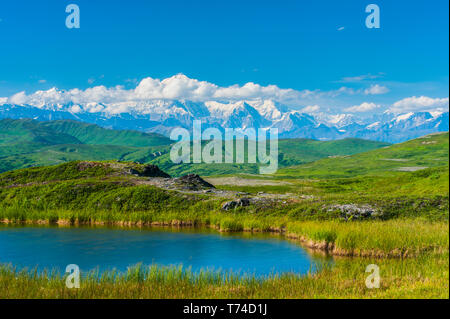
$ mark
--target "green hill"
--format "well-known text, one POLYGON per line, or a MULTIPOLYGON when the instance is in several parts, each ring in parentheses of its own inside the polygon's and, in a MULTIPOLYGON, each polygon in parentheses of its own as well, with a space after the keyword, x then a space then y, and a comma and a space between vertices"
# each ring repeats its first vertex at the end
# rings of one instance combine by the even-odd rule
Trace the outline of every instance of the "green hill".
POLYGON ((331 158, 325 158, 315 162, 281 169, 277 172, 277 176, 285 178, 330 178, 351 177, 365 175, 383 175, 424 170, 428 168, 448 166, 449 160, 449 132, 429 135, 409 141, 349 156, 335 156, 331 158))
MULTIPOLYGON (((287 139, 279 140, 279 167, 285 167, 307 163, 331 156, 339 156, 350 155, 387 146, 391 144, 352 138, 347 139, 330 141, 320 141, 308 139, 287 139)), ((243 173, 252 174, 259 174, 259 164, 250 164, 246 163, 242 164, 207 164, 203 163, 195 164, 175 164, 170 159, 170 154, 167 153, 148 162, 157 165, 170 174, 176 176, 192 173, 199 174, 205 176, 235 174, 243 173)), ((245 158, 247 158, 247 149, 245 149, 245 158)), ((221 153, 225 154, 224 146, 221 153)))
POLYGON ((6 119, 0 121, 0 171, 6 171, 21 168, 48 165, 52 165, 75 160, 116 160, 147 161, 151 159, 156 151, 167 151, 168 145, 172 142, 168 138, 158 134, 150 134, 134 131, 113 130, 102 128, 96 125, 67 120, 46 122, 40 122, 29 119, 14 120, 6 119))
MULTIPOLYGON (((39 148, 35 151, 24 154, 11 155, 0 158, 0 171, 7 171, 20 168, 53 165, 78 160, 90 160, 94 161, 113 160, 125 160, 129 157, 134 158, 133 154, 142 152, 141 148, 112 145, 95 145, 73 144, 62 144, 58 145, 54 145, 39 148)), ((151 148, 147 148, 146 151, 151 154, 151 148)))
POLYGON ((99 145, 115 145, 141 147, 157 146, 170 144, 173 142, 168 138, 159 134, 151 133, 146 133, 128 130, 118 130, 106 129, 94 124, 90 124, 69 120, 56 120, 58 121, 43 122, 42 127, 48 128, 61 134, 66 134, 72 136, 80 141, 84 144, 99 145))
MULTIPOLYGON (((168 138, 158 134, 121 130, 112 130, 93 125, 70 120, 63 120, 44 122, 40 122, 29 119, 20 120, 0 119, 0 172, 22 168, 57 164, 77 160, 111 160, 130 161, 155 164, 175 176, 193 173, 204 175, 215 175, 245 173, 256 174, 260 171, 257 164, 175 164, 170 159, 170 146, 172 141, 168 138)), ((325 157, 349 155, 382 147, 390 144, 356 139, 348 139, 333 141, 320 141, 304 139, 288 139, 279 141, 279 167, 284 167, 312 162, 325 157)))
POLYGON ((43 127, 39 122, 30 119, 20 120, 15 120, 5 119, 0 121, 0 156, 2 156, 27 153, 45 146, 61 144, 81 144, 82 142, 72 135, 56 131, 50 128, 43 127))
MULTIPOLYGON (((259 199, 255 203, 262 203, 261 208, 255 204, 253 213, 261 209, 263 213, 266 209, 284 217, 294 217, 295 219, 333 219, 342 215, 338 212, 349 208, 381 210, 383 219, 417 217, 431 220, 448 220, 449 166, 448 165, 448 133, 425 136, 408 142, 348 156, 339 155, 294 167, 281 169, 278 175, 264 177, 258 175, 234 177, 234 184, 225 185, 219 182, 230 177, 208 179, 220 191, 234 197, 236 191, 246 192, 248 196, 259 199), (240 185, 241 179, 247 182, 240 185)), ((104 162, 73 161, 54 166, 34 167, 0 173, 0 202, 4 207, 17 208, 13 213, 21 212, 24 207, 32 207, 33 209, 79 209, 86 206, 94 211, 97 203, 101 201, 104 209, 116 207, 122 215, 125 206, 129 211, 157 205, 159 213, 165 214, 164 205, 158 207, 160 198, 167 198, 167 204, 191 206, 195 215, 197 201, 182 200, 187 195, 186 189, 179 189, 174 197, 173 189, 160 184, 156 186, 148 178, 133 175, 130 168, 144 166, 130 162, 104 161, 104 162)), ((71 152, 79 155, 80 158, 88 156, 92 145, 67 145, 49 146, 45 151, 38 153, 42 162, 49 153, 58 151, 57 148, 76 148, 82 150, 85 147, 89 148, 86 153, 71 152)), ((224 199, 224 193, 196 193, 196 196, 203 196, 212 200, 213 206, 204 202, 205 212, 216 209, 224 199)), ((123 146, 97 145, 98 156, 113 156, 114 147, 123 150, 123 146)), ((218 174, 220 169, 213 170, 214 164, 202 168, 218 174)), ((310 146, 298 147, 305 150, 316 142, 302 141, 310 146)), ((347 145, 356 140, 338 142, 347 145)), ((62 155, 71 150, 59 149, 62 155)), ((189 170, 200 167, 194 165, 188 166, 189 170)), ((130 156, 136 153, 134 148, 130 149, 130 156)), ((338 147, 332 142, 327 144, 338 147)))

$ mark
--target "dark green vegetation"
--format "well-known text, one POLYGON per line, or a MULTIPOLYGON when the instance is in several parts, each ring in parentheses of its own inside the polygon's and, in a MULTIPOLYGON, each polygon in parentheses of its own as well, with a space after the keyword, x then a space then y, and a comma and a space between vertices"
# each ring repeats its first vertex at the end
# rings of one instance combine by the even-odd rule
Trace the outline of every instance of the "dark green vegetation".
POLYGON ((0 142, 3 146, 10 145, 10 146, 21 143, 34 143, 39 146, 49 145, 68 144, 110 145, 115 145, 135 147, 146 147, 162 145, 167 145, 171 143, 170 139, 158 134, 123 130, 113 130, 102 128, 96 125, 83 123, 70 120, 61 120, 46 122, 40 122, 29 119, 18 120, 4 119, 0 121, 0 142))
POLYGON ((104 129, 99 126, 66 120, 47 122, 40 122, 32 120, 13 120, 5 119, 0 121, 0 171, 6 171, 21 168, 56 164, 76 160, 111 160, 148 161, 157 156, 155 152, 167 152, 171 140, 159 134, 104 129))
MULTIPOLYGON (((169 153, 171 141, 166 137, 156 134, 150 134, 133 131, 121 131, 105 129, 95 125, 67 120, 40 122, 32 120, 6 120, 0 120, 0 172, 29 167, 51 165, 77 160, 89 160, 96 161, 111 160, 130 161, 155 164, 173 176, 179 176, 191 173, 199 174, 203 176, 242 173, 258 173, 258 164, 174 164, 170 159, 169 153)), ((390 145, 385 143, 353 139, 323 142, 305 139, 279 140, 279 166, 283 167, 307 163, 330 156, 349 155, 390 145)))
POLYGON ((59 120, 57 121, 43 122, 42 126, 62 134, 66 134, 75 137, 83 144, 96 145, 114 145, 136 147, 147 147, 163 145, 167 145, 171 143, 170 139, 161 135, 153 133, 144 133, 136 131, 124 130, 115 130, 107 129, 91 124, 67 120, 59 120))

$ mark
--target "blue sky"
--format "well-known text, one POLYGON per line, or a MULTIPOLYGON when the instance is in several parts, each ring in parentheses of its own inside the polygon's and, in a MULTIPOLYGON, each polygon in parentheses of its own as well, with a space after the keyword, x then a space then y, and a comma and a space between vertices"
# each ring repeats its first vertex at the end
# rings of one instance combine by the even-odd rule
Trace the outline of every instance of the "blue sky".
MULTIPOLYGON (((37 90, 86 88, 98 85, 109 87, 122 85, 126 88, 132 88, 145 77, 162 79, 181 73, 191 78, 214 83, 221 87, 252 82, 265 86, 271 84, 300 91, 305 90, 336 91, 343 87, 360 93, 341 94, 335 103, 344 106, 358 105, 365 102, 387 104, 412 96, 424 96, 432 98, 448 98, 449 39, 448 0, 421 1, 382 1, 378 0, 364 1, 284 1, 235 1, 195 0, 153 1, 133 0, 123 1, 61 0, 27 1, 0 1, 0 96, 9 96, 23 90, 28 94, 37 90), (368 29, 365 25, 365 6, 370 3, 376 3, 381 9, 381 29, 368 29), (81 29, 69 29, 65 27, 66 5, 76 3, 81 10, 81 29), (388 89, 377 95, 361 93, 375 85, 388 89)), ((332 103, 329 98, 315 102, 332 103)))

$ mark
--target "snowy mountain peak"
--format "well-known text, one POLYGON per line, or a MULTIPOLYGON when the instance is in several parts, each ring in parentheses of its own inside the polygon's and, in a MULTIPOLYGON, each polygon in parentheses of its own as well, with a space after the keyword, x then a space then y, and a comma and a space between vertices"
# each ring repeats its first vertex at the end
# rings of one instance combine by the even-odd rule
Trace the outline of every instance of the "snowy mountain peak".
POLYGON ((269 99, 248 100, 221 102, 216 101, 198 102, 187 100, 156 99, 126 102, 104 103, 90 102, 86 103, 72 101, 65 103, 55 98, 51 103, 43 104, 39 97, 45 96, 45 100, 53 94, 71 94, 70 91, 65 92, 55 89, 42 91, 34 97, 34 105, 7 102, 0 104, 0 118, 32 118, 40 120, 70 119, 93 123, 106 127, 121 129, 131 129, 149 132, 156 132, 168 135, 173 128, 179 126, 191 129, 194 118, 200 120, 208 126, 223 128, 278 128, 279 138, 295 138, 300 137, 324 140, 353 137, 391 142, 399 142, 427 134, 449 130, 449 113, 410 112, 402 114, 384 113, 365 120, 360 119, 350 114, 340 114, 330 115, 323 113, 318 113, 313 115, 290 109, 283 105, 269 99))

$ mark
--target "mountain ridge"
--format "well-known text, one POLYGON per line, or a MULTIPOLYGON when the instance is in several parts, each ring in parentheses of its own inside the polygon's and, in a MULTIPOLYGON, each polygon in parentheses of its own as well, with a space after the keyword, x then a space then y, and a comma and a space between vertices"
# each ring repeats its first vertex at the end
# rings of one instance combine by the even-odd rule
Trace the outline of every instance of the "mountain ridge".
POLYGON ((297 110, 293 110, 284 105, 271 100, 264 100, 220 102, 216 101, 202 102, 167 100, 162 99, 129 103, 114 103, 110 104, 98 103, 39 104, 39 106, 10 104, 0 105, 0 118, 32 118, 40 121, 63 120, 69 119, 97 125, 106 128, 126 130, 136 130, 148 133, 157 133, 169 136, 173 128, 180 127, 192 129, 193 120, 201 120, 203 128, 214 127, 224 130, 224 128, 279 128, 279 138, 311 138, 321 140, 333 140, 351 137, 367 139, 393 143, 401 142, 427 134, 449 130, 449 113, 412 112, 400 114, 388 113, 373 116, 372 118, 362 119, 352 114, 310 114, 297 110))

